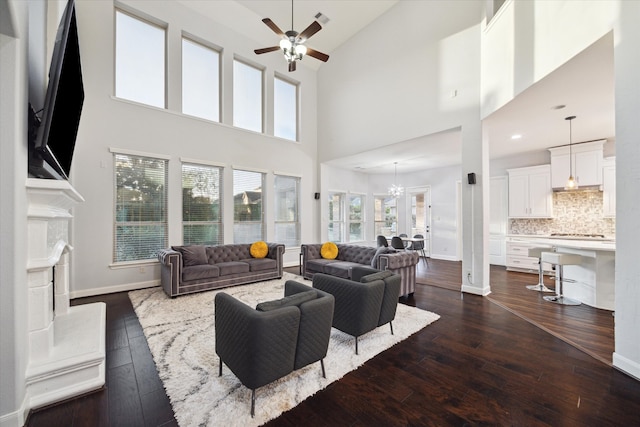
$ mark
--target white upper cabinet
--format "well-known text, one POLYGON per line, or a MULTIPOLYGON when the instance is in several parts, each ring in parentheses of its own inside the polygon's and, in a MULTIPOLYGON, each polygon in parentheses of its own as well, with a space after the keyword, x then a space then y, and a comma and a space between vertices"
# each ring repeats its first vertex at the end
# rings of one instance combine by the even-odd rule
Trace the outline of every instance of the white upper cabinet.
POLYGON ((603 164, 603 215, 606 217, 615 217, 616 213, 616 176, 615 157, 605 158, 603 164))
POLYGON ((560 188, 564 188, 569 177, 572 173, 579 186, 600 186, 603 182, 602 168, 603 156, 603 147, 605 140, 591 142, 575 144, 571 145, 571 157, 569 146, 549 148, 551 155, 551 186, 556 189, 560 188))
POLYGON ((514 218, 549 218, 553 216, 552 201, 552 192, 550 183, 551 179, 551 172, 550 165, 542 165, 540 166, 512 169, 508 169, 509 179, 509 199, 508 203, 509 207, 509 217, 514 218))

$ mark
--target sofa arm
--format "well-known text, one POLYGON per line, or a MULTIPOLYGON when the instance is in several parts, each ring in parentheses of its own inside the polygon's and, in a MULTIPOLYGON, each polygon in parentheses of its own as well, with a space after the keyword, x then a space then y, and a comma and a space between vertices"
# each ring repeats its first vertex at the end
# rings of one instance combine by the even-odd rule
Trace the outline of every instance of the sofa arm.
POLYGON ((417 252, 412 251, 412 252, 405 251, 403 252, 399 252, 387 254, 381 254, 379 258, 379 270, 395 270, 416 265, 418 264, 419 260, 419 256, 417 252))
POLYGON ((182 263, 182 255, 180 252, 170 249, 162 249, 158 251, 158 259, 161 265, 161 284, 165 292, 168 296, 173 297, 179 294, 179 287, 181 275, 182 263))
POLYGON ((301 254, 302 258, 301 263, 301 275, 306 278, 307 277, 306 270, 306 264, 308 260, 317 259, 321 258, 320 251, 322 244, 302 244, 301 247, 301 254))

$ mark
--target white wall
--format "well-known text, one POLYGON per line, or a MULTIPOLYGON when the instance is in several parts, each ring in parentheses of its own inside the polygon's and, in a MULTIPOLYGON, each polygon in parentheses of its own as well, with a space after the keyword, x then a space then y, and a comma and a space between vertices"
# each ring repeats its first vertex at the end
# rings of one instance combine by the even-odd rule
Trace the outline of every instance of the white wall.
POLYGON ((28 350, 27 333, 27 278, 25 261, 27 257, 27 214, 26 210, 27 136, 28 68, 28 29, 29 7, 26 2, 4 2, 0 3, 0 81, 0 166, 0 238, 0 287, 2 294, 0 301, 0 384, 0 426, 22 426, 26 416, 25 376, 28 350))
MULTIPOLYGON (((279 55, 256 56, 252 50, 261 43, 246 38, 223 25, 204 18, 176 2, 153 2, 127 1, 121 2, 135 11, 149 15, 167 24, 167 43, 168 109, 158 109, 114 98, 114 4, 110 1, 81 1, 76 2, 85 90, 85 101, 71 173, 71 182, 87 201, 74 210, 73 243, 71 285, 72 297, 111 292, 155 284, 159 277, 159 266, 155 262, 141 268, 137 265, 126 268, 112 266, 114 206, 114 174, 113 155, 109 150, 113 148, 169 157, 169 188, 168 205, 170 245, 182 244, 181 207, 181 158, 214 162, 224 165, 225 217, 225 242, 233 243, 232 222, 232 167, 243 167, 267 172, 265 217, 273 220, 273 205, 268 191, 273 187, 273 171, 301 176, 302 241, 316 241, 317 204, 312 195, 317 190, 316 153, 316 72, 300 65, 295 73, 287 74, 285 60, 279 55), (232 126, 232 68, 235 55, 265 66, 266 106, 265 120, 267 132, 272 133, 273 76, 276 71, 301 82, 301 110, 300 142, 293 142, 267 135, 238 129, 232 126), (222 124, 181 115, 181 38, 182 30, 222 47, 222 124)), ((298 263, 299 248, 290 248, 285 258, 285 263, 298 263)), ((273 225, 266 228, 266 241, 274 237, 273 225)))
POLYGON ((616 313, 614 365, 640 379, 640 342, 637 331, 640 327, 640 288, 637 284, 637 242, 640 238, 640 227, 637 220, 640 210, 637 201, 640 195, 640 177, 637 165, 640 160, 640 125, 636 117, 640 107, 637 71, 640 66, 639 49, 640 31, 634 21, 640 14, 640 2, 620 0, 596 1, 508 2, 483 33, 482 76, 482 117, 489 115, 525 89, 541 79, 612 30, 614 30, 615 83, 616 93, 616 137, 615 141, 617 190, 616 237, 616 313))

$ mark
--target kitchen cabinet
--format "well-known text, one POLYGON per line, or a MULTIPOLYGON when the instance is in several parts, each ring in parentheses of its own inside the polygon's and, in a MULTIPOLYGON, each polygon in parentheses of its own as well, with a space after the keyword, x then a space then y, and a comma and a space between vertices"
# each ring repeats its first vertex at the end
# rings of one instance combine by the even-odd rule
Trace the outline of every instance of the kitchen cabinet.
POLYGON ((601 140, 585 143, 573 144, 570 151, 569 146, 556 147, 547 149, 551 152, 551 187, 557 189, 564 188, 569 177, 572 173, 579 186, 599 186, 603 184, 603 147, 605 140, 601 140))
POLYGON ((509 175, 508 206, 509 217, 514 218, 549 218, 553 216, 552 190, 550 182, 551 178, 550 165, 541 165, 539 166, 527 167, 507 170, 509 175))
MULTIPOLYGON (((540 245, 533 242, 527 242, 512 238, 506 243, 507 251, 507 270, 514 271, 537 273, 539 272, 538 258, 528 256, 528 249, 535 247, 549 247, 550 252, 552 250, 550 245, 540 245)), ((552 272, 553 266, 547 263, 543 263, 543 271, 546 273, 552 272)))
POLYGON ((603 215, 606 217, 615 217, 616 213, 616 176, 615 157, 605 158, 603 164, 603 215))

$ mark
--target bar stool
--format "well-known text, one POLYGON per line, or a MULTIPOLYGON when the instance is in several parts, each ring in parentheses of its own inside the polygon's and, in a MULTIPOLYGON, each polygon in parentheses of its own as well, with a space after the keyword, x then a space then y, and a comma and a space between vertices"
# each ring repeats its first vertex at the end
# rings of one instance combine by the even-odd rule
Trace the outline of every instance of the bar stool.
POLYGON ((556 296, 543 296, 544 300, 555 303, 565 305, 580 305, 582 302, 568 298, 563 295, 563 265, 576 265, 581 264, 582 258, 580 255, 554 252, 543 252, 541 255, 541 262, 546 262, 557 265, 557 277, 556 296))
POLYGON ((539 268, 539 279, 538 284, 534 285, 527 285, 526 288, 530 290, 538 291, 543 292, 554 292, 554 290, 547 288, 544 283, 543 265, 541 256, 543 252, 550 252, 554 249, 547 247, 535 247, 528 249, 528 256, 538 258, 539 268))

